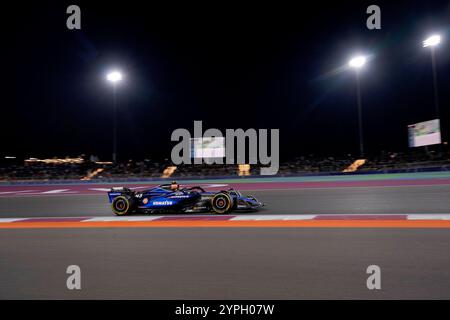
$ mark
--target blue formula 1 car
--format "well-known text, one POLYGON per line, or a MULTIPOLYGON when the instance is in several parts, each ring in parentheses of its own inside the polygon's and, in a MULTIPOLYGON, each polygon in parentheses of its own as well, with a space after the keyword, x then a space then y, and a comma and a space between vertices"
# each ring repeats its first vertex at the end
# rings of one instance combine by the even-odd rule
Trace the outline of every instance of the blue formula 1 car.
POLYGON ((234 211, 254 211, 264 205, 252 196, 244 196, 238 191, 233 189, 217 192, 207 192, 199 186, 185 188, 181 188, 175 181, 170 184, 160 185, 156 187, 138 192, 124 187, 114 187, 108 193, 109 200, 111 204, 112 210, 115 214, 120 216, 135 213, 159 213, 163 212, 184 213, 200 213, 209 212, 219 214, 225 214, 234 211))

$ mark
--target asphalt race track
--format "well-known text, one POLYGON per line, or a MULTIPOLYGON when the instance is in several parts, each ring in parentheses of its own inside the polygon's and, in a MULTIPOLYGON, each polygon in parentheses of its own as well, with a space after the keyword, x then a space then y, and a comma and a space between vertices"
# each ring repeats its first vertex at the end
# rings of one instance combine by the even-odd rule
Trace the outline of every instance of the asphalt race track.
MULTIPOLYGON (((439 185, 437 186, 405 186, 383 187, 369 187, 319 188, 275 190, 251 190, 246 192, 253 194, 266 205, 260 214, 330 214, 337 213, 341 214, 368 213, 384 214, 409 213, 450 213, 450 185, 439 185)), ((95 195, 61 195, 6 197, 0 197, 0 218, 25 217, 48 217, 101 216, 112 216, 106 194, 95 195)))
POLYGON ((118 299, 345 299, 380 299, 384 298, 401 299, 448 299, 450 295, 450 232, 446 229, 366 229, 247 229, 208 229, 202 228, 184 229, 126 228, 128 229, 0 230, 0 299, 82 298, 89 299, 111 298, 118 299), (81 291, 71 291, 66 289, 66 267, 75 264, 80 266, 82 278, 81 291), (381 290, 368 290, 366 286, 366 267, 375 264, 380 266, 382 274, 381 290))
MULTIPOLYGON (((0 299, 260 299, 450 299, 450 227, 380 228, 313 227, 303 228, 276 228, 268 226, 256 228, 209 228, 205 227, 163 228, 46 228, 0 229, 0 299), (82 271, 82 290, 68 290, 66 286, 66 268, 70 265, 79 265, 82 271), (366 267, 377 264, 381 268, 382 290, 368 290, 366 267)), ((450 183, 446 180, 414 182, 404 180, 400 183, 378 183, 374 185, 331 185, 323 184, 303 186, 294 185, 257 187, 254 191, 251 184, 244 188, 268 205, 260 215, 325 215, 334 214, 383 215, 406 214, 434 215, 450 213, 450 183)), ((0 218, 51 217, 112 217, 104 192, 86 193, 69 193, 70 187, 56 186, 58 192, 23 194, 0 188, 0 218)))

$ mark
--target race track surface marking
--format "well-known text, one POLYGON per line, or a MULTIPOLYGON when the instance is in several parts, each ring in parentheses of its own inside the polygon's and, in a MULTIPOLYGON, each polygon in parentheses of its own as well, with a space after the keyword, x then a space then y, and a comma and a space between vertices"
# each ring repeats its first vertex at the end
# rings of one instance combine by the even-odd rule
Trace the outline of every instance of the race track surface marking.
POLYGON ((261 227, 270 228, 274 227, 307 228, 450 228, 450 214, 385 214, 375 215, 367 214, 363 215, 351 214, 346 215, 338 214, 322 214, 318 215, 220 215, 146 216, 110 217, 65 217, 55 218, 51 217, 35 218, 8 218, 0 219, 0 229, 53 228, 140 228, 145 227, 188 228, 199 227, 214 228, 261 227))

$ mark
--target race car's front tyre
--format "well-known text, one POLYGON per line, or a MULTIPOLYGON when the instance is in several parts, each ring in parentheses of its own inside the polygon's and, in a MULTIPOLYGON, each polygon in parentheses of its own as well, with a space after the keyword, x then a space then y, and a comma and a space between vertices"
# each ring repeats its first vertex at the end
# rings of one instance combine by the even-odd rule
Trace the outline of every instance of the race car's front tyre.
POLYGON ((125 215, 130 213, 133 209, 134 202, 131 196, 127 195, 123 195, 117 197, 113 199, 112 204, 112 210, 116 215, 120 216, 125 215))
POLYGON ((214 212, 220 214, 224 214, 230 212, 234 206, 234 200, 228 193, 222 192, 215 194, 214 196, 211 200, 211 207, 214 212))

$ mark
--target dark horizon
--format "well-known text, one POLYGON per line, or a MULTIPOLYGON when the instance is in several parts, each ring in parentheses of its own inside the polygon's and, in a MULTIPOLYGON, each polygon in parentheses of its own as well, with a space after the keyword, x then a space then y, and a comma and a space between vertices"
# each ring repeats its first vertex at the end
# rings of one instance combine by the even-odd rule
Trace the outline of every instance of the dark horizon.
POLYGON ((367 30, 366 25, 368 2, 348 2, 344 4, 303 6, 300 11, 292 5, 242 7, 236 4, 209 6, 162 6, 150 2, 145 6, 138 4, 124 6, 78 1, 82 11, 82 29, 74 31, 66 28, 66 7, 73 3, 65 2, 11 8, 10 15, 20 17, 13 22, 11 46, 6 47, 7 71, 12 71, 13 89, 6 92, 0 132, 3 138, 0 156, 37 157, 95 155, 109 161, 112 150, 112 89, 104 79, 107 70, 118 66, 125 74, 125 81, 118 86, 119 132, 118 159, 170 158, 172 130, 185 128, 193 132, 193 120, 202 120, 204 128, 280 129, 280 160, 310 154, 333 156, 358 153, 357 111, 354 74, 350 70, 334 72, 345 65, 352 54, 360 52, 374 56, 361 75, 365 145, 368 155, 384 151, 408 151, 407 125, 435 118, 431 62, 429 50, 420 44, 432 32, 440 32, 445 39, 436 51, 441 119, 446 142, 450 131, 450 94, 447 88, 450 78, 450 4, 447 0, 428 3, 417 1, 380 2, 382 30, 367 30))

